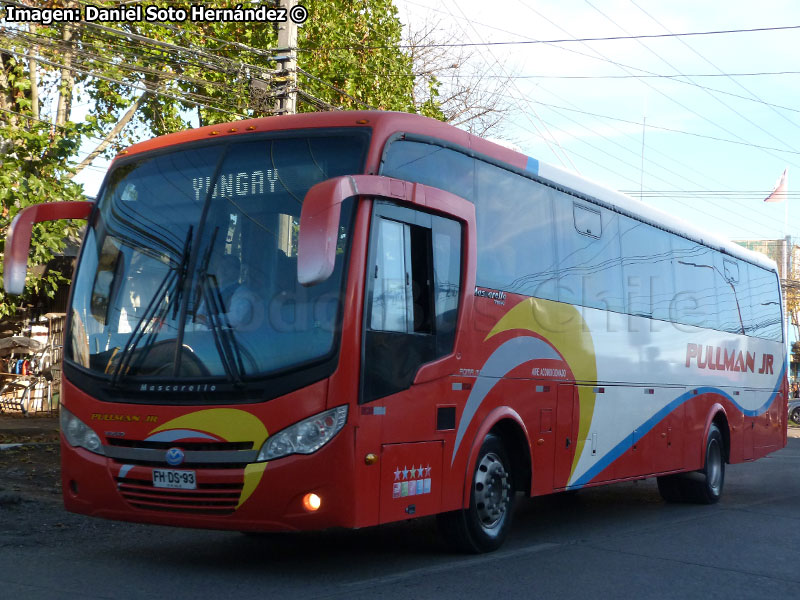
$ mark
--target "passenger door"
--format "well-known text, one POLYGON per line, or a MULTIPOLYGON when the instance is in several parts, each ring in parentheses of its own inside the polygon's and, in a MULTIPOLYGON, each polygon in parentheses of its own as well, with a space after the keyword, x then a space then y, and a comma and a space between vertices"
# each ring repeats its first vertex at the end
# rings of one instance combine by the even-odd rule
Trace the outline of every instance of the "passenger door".
POLYGON ((433 514, 441 510, 444 477, 443 440, 454 431, 456 409, 449 397, 452 378, 443 376, 411 388, 421 366, 453 353, 460 296, 462 268, 462 224, 455 220, 381 200, 374 200, 365 291, 360 401, 362 418, 358 436, 366 437, 372 429, 380 427, 380 433, 372 432, 372 438, 381 440, 379 507, 379 521, 384 523, 414 516, 433 514))
POLYGON ((451 219, 381 201, 375 201, 367 274, 362 372, 361 403, 368 403, 409 388, 420 366, 452 352, 455 338, 461 273, 461 224, 451 219))

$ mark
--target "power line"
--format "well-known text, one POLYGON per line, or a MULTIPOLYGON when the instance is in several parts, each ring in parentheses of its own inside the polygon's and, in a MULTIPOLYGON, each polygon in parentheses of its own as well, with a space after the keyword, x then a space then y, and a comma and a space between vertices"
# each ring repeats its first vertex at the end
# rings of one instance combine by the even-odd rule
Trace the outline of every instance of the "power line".
MULTIPOLYGON (((623 75, 615 77, 622 78, 659 78, 670 79, 679 83, 702 89, 707 89, 713 92, 765 105, 779 109, 800 113, 800 109, 785 106, 758 100, 751 97, 744 96, 727 91, 702 85, 696 82, 686 80, 677 76, 669 77, 643 69, 615 61, 593 50, 593 55, 573 49, 553 44, 555 48, 593 60, 602 62, 642 74, 640 75, 623 75)), ((459 17, 433 7, 409 0, 405 0, 406 4, 410 4, 438 13, 469 22, 474 22, 465 17, 459 17)), ((482 23, 477 23, 483 28, 523 38, 532 41, 538 41, 526 35, 482 23)), ((519 79, 538 78, 566 79, 570 76, 520 76, 519 79)), ((566 33, 564 29, 537 12, 532 11, 566 33)), ((598 79, 611 78, 616 76, 597 76, 598 79)), ((531 9, 526 4, 522 4, 527 8, 531 9)), ((584 79, 584 76, 577 76, 584 79)))
MULTIPOLYGON (((136 74, 151 75, 162 80, 199 84, 217 88, 221 90, 228 90, 230 86, 220 81, 215 81, 208 79, 200 79, 166 70, 164 66, 173 66, 178 63, 162 62, 162 67, 158 69, 119 60, 119 57, 145 59, 149 56, 126 53, 124 47, 114 49, 121 55, 115 59, 102 57, 97 54, 85 51, 77 47, 70 50, 74 58, 80 58, 87 67, 92 66, 88 63, 96 63, 136 74)), ((0 31, 0 38, 4 37, 10 41, 20 40, 29 43, 33 43, 41 49, 46 43, 41 41, 31 41, 29 33, 20 31, 9 36, 7 32, 0 31)), ((50 43, 47 48, 58 53, 63 50, 58 43, 50 43)), ((44 38, 51 42, 55 40, 44 38)))
MULTIPOLYGON (((602 167, 606 172, 613 173, 622 178, 627 180, 627 178, 623 176, 619 173, 615 173, 613 169, 610 169, 604 165, 600 165, 595 161, 589 159, 585 156, 571 150, 575 155, 587 161, 602 167)), ((524 101, 529 104, 534 103, 542 104, 544 103, 539 103, 527 96, 524 101)), ((684 175, 680 173, 676 173, 667 169, 671 173, 683 179, 687 179, 684 175)), ((749 217, 745 219, 741 222, 751 223, 755 220, 749 217)), ((473 22, 465 16, 458 20, 463 20, 469 23, 473 22)), ((694 210, 697 207, 684 203, 683 203, 686 207, 694 210)), ((615 157, 617 156, 613 153, 604 152, 609 157, 615 157)), ((761 225, 772 228, 772 225, 765 223, 762 220, 761 225)), ((692 168, 685 165, 681 166, 688 171, 692 171, 692 168)), ((660 168, 665 169, 664 165, 660 163, 654 163, 660 168)), ((542 133, 537 129, 536 134, 541 138, 543 138, 542 133)), ((612 140, 607 138, 606 138, 606 142, 617 143, 612 140)), ((609 60, 605 58, 606 62, 611 62, 619 66, 619 64, 609 60)), ((583 143, 587 142, 581 138, 577 140, 583 143)), ((671 160, 675 162, 680 162, 675 160, 671 157, 667 157, 671 160)), ((459 19, 456 16, 451 14, 451 18, 459 19)), ((736 225, 729 221, 724 221, 724 218, 723 221, 728 223, 732 225, 736 225)), ((709 216, 713 216, 707 212, 702 212, 709 216)), ((634 122, 634 124, 638 125, 642 124, 639 122, 634 122)), ((555 105, 550 105, 550 107, 556 109, 555 105)), ((626 152, 628 149, 620 145, 620 147, 625 149, 626 152)), ((548 123, 547 126, 553 127, 553 125, 548 123)), ((596 147, 589 144, 596 150, 598 150, 596 147)), ((591 128, 586 128, 590 131, 592 131, 591 128)), ((585 113, 588 111, 578 111, 585 113)), ((707 173, 702 175, 707 176, 707 173)), ((590 58, 596 58, 591 56, 590 56, 590 58)), ((629 166, 631 164, 625 163, 629 166)), ((517 125, 521 127, 523 125, 517 125)), ((440 10, 436 12, 441 12, 440 10)), ((630 122, 629 120, 625 122, 630 122)), ((543 126, 545 123, 543 121, 543 126)), ((756 233, 751 231, 751 233, 756 233)), ((755 219, 756 221, 759 219, 755 219)), ((630 182, 633 183, 633 181, 630 182)))
MULTIPOLYGON (((707 90, 703 91, 745 121, 778 142, 790 149, 795 150, 793 146, 771 133, 731 106, 707 90)), ((636 42, 680 75, 679 69, 666 59, 647 45, 642 40, 636 40, 636 42)), ((624 28, 597 7, 589 0, 584 0, 588 5, 621 30, 626 33, 628 33, 624 28)), ((722 127, 717 123, 713 123, 729 133, 733 133, 722 127)))
MULTIPOLYGON (((686 131, 655 125, 648 123, 647 128, 654 129, 716 141, 750 147, 755 149, 773 151, 796 155, 800 155, 800 151, 783 149, 755 144, 750 142, 735 140, 686 131)), ((588 111, 560 106, 536 100, 530 100, 530 102, 557 110, 574 112, 588 116, 605 119, 628 124, 641 125, 641 122, 601 114, 588 111)))
MULTIPOLYGON (((768 106, 775 114, 796 127, 800 127, 786 116, 779 112, 772 106, 764 101, 740 82, 733 79, 730 75, 726 74, 716 65, 695 49, 683 39, 678 38, 678 41, 691 51, 717 70, 723 76, 727 76, 735 84, 750 95, 754 99, 768 106)), ((638 4, 634 0, 630 0, 633 5, 663 28, 666 32, 671 33, 670 30, 638 4)))
MULTIPOLYGON (((511 79, 518 79, 522 80, 529 79, 576 80, 654 79, 678 79, 683 77, 702 78, 720 78, 790 75, 800 75, 800 71, 765 71, 761 72, 727 73, 723 72, 715 73, 677 74, 608 75, 543 75, 531 74, 511 75, 511 79)), ((459 76, 443 74, 437 75, 437 79, 446 78, 455 78, 459 76)), ((487 78, 506 78, 502 75, 486 75, 487 78)), ((413 74, 406 77, 416 77, 420 74, 413 74)), ((760 103, 766 103, 762 99, 760 103)))
MULTIPOLYGON (((642 81, 646 86, 676 105, 732 136, 738 139, 742 144, 755 146, 729 130, 675 99, 674 97, 663 92, 646 81, 642 81)), ((566 30, 527 4, 522 4, 529 10, 540 17, 546 20, 560 30, 570 35, 566 30)), ((766 147, 761 147, 760 150, 774 157, 771 151, 776 151, 794 153, 794 152, 785 150, 766 147)), ((605 55, 594 49, 590 48, 594 53, 611 62, 605 55)), ((625 71, 631 73, 626 66, 614 63, 625 71)), ((587 4, 592 5, 587 0, 587 4)), ((781 160, 786 160, 782 157, 781 160)))
MULTIPOLYGON (((215 68, 222 73, 244 73, 249 80, 252 74, 268 78, 284 72, 222 57, 207 51, 201 51, 94 23, 81 23, 82 26, 88 26, 109 38, 98 38, 96 34, 90 34, 94 39, 121 50, 123 54, 137 59, 157 61, 162 70, 152 69, 139 65, 131 65, 110 61, 80 48, 78 38, 70 42, 72 54, 86 61, 103 63, 134 73, 150 74, 158 79, 214 87, 222 91, 231 88, 229 83, 207 79, 198 79, 182 74, 163 70, 164 65, 172 65, 179 71, 186 65, 185 59, 176 59, 164 54, 165 50, 203 59, 193 65, 215 68), (138 42, 139 46, 132 48, 126 45, 132 41, 138 42), (143 53, 152 51, 158 53, 152 55, 143 53)), ((169 97, 195 105, 240 116, 239 107, 228 106, 237 110, 230 110, 219 105, 221 99, 185 92, 182 99, 163 91, 155 91, 155 95, 169 97)), ((273 60, 275 52, 281 49, 262 50, 236 42, 228 42, 212 37, 215 41, 273 60)), ((35 44, 48 46, 51 50, 63 52, 63 42, 38 34, 30 34, 40 36, 35 44)), ((311 78, 366 107, 373 108, 358 100, 343 90, 304 71, 307 77, 311 78)), ((315 107, 321 102, 327 107, 341 108, 315 98, 310 93, 305 94, 315 107)), ((105 78, 97 73, 84 71, 76 66, 70 70, 94 77, 105 78)), ((105 77, 107 81, 137 89, 134 85, 105 77)), ((15 28, 16 37, 25 38, 29 33, 15 28)), ((47 64, 64 67, 60 62, 41 60, 47 64)), ((179 29, 165 24, 159 24, 168 29, 181 33, 179 29)))
MULTIPOLYGON (((196 106, 203 106, 239 117, 246 119, 247 115, 229 110, 218 106, 206 106, 201 100, 213 100, 212 98, 203 96, 198 94, 191 94, 181 97, 162 91, 155 90, 150 87, 138 85, 136 83, 123 81, 79 68, 73 65, 67 65, 46 59, 42 57, 36 57, 36 60, 57 68, 70 70, 84 75, 120 85, 129 89, 136 90, 171 99, 196 106), (191 99, 190 96, 191 96, 197 99, 191 99)), ((9 48, 0 47, 0 51, 6 52, 20 58, 29 58, 29 56, 15 51, 9 48)))
MULTIPOLYGON (((678 198, 670 198, 678 203, 697 212, 713 218, 717 221, 721 221, 730 225, 738 227, 755 234, 754 230, 743 227, 741 223, 735 223, 718 215, 714 215, 700 208, 695 205, 691 205, 678 198)), ((638 183, 633 181, 629 178, 611 169, 575 152, 572 148, 570 151, 577 156, 600 167, 609 172, 616 174, 616 175, 633 183, 638 183)), ((594 145, 582 138, 578 140, 597 151, 602 151, 594 145)), ((631 166, 631 164, 620 158, 612 154, 607 155, 616 159, 627 166, 631 166)), ((665 183, 669 183, 664 180, 656 177, 665 183)), ((639 193, 633 193, 634 197, 639 193)), ((753 220, 748 220, 749 224, 753 220)))
MULTIPOLYGON (((564 158, 572 165, 573 169, 577 172, 577 168, 553 134, 547 128, 545 124, 533 108, 532 112, 543 126, 550 139, 544 136, 539 130, 539 128, 530 116, 523 110, 522 112, 534 128, 539 136, 545 143, 559 162, 566 168, 566 164, 562 158, 554 149, 550 143, 551 139, 559 149, 564 158)), ((503 65, 489 47, 488 51, 497 65, 507 74, 503 65)), ((458 3, 456 7, 475 33, 477 34, 473 22, 466 18, 458 3)), ((509 94, 509 96, 521 109, 520 98, 509 94)), ((512 81, 514 88, 524 101, 527 101, 515 83, 512 81)), ((489 67, 493 67, 488 62, 485 57, 482 57, 489 67)), ((447 9, 451 16, 454 16, 448 7, 447 9)), ((530 102, 527 103, 530 107, 530 102)))
MULTIPOLYGON (((594 37, 582 38, 571 38, 540 40, 525 40, 490 42, 471 42, 430 44, 429 47, 455 48, 545 44, 557 44, 578 42, 583 43, 603 41, 615 41, 703 36, 746 33, 767 32, 800 29, 800 25, 784 26, 692 32, 676 33, 594 37)), ((340 50, 354 50, 359 49, 363 50, 386 49, 394 48, 396 46, 382 46, 353 45, 349 46, 327 47, 315 47, 298 48, 298 51, 309 52, 340 50)), ((400 44, 398 48, 410 48, 414 46, 400 44)))
POLYGON ((302 75, 319 83, 349 98, 354 102, 369 110, 377 110, 376 108, 359 100, 349 93, 328 82, 327 82, 320 78, 297 66, 297 72, 302 75))
MULTIPOLYGON (((530 6, 525 5, 528 9, 533 11, 542 18, 543 18, 569 35, 569 33, 559 26, 537 11, 533 10, 530 6)), ((593 52, 598 55, 604 60, 611 63, 623 68, 626 66, 611 60, 604 56, 600 53, 592 49, 592 53, 593 52)), ((641 123, 637 121, 623 120, 622 121, 630 123, 639 126, 641 123)), ((685 206, 694 210, 696 210, 696 207, 689 205, 685 203, 681 203, 685 206)), ((743 222, 752 222, 753 219, 748 217, 745 221, 744 219, 743 222)), ((586 114, 589 111, 582 111, 578 110, 577 112, 586 114)), ((723 218, 723 221, 729 223, 733 225, 730 221, 725 221, 723 218)), ((609 157, 614 156, 613 154, 608 154, 609 157)), ((552 105, 550 106, 557 110, 557 108, 552 105)), ((585 141, 578 137, 579 141, 585 141)), ((661 168, 663 168, 663 165, 657 165, 661 168)), ((592 131, 591 128, 586 128, 590 131, 592 131)), ((681 176, 681 178, 685 179, 685 176, 681 176)), ((606 141, 611 141, 614 143, 611 139, 606 141)), ((588 55, 591 58, 595 58, 588 55)), ((709 214, 704 212, 703 214, 709 214)), ((738 226, 742 226, 739 223, 738 226)), ((640 72, 641 70, 636 69, 640 72)), ((536 101, 531 100, 535 103, 536 101)), ((573 50, 568 50, 571 51, 573 50)), ((583 53, 578 53, 581 54, 583 53)), ((588 113, 591 114, 593 113, 588 113)), ((746 143, 748 142, 743 142, 746 143)))
MULTIPOLYGON (((656 162, 649 158, 647 162, 651 165, 665 171, 673 176, 686 181, 694 185, 699 185, 697 181, 693 181, 686 175, 693 173, 702 177, 714 180, 710 173, 698 171, 693 165, 688 165, 678 160, 674 156, 665 153, 655 147, 649 149, 651 154, 656 154, 664 159, 656 162), (668 162, 681 166, 681 171, 677 172, 667 168, 664 164, 668 162)), ((620 66, 626 66, 611 60, 606 57, 600 57, 587 54, 571 49, 559 47, 559 49, 580 55, 593 60, 599 60, 620 66)), ((483 28, 489 29, 511 35, 519 35, 517 33, 500 28, 491 26, 484 23, 478 23, 483 28)), ((554 96, 568 105, 577 108, 573 103, 550 90, 540 87, 540 89, 554 96)), ((625 151, 633 153, 633 151, 615 141, 607 136, 603 136, 606 142, 614 144, 625 151)), ((757 221, 763 225, 771 228, 773 226, 767 224, 760 220, 748 215, 743 222, 750 222, 757 221)), ((739 204, 745 209, 752 212, 752 208, 743 203, 744 201, 733 197, 732 202, 739 204)), ((591 128, 573 119, 568 119, 571 121, 593 133, 600 135, 591 128)), ((729 93, 711 88, 707 88, 718 92, 730 95, 750 101, 754 101, 752 99, 729 93)), ((615 126, 611 121, 610 126, 617 131, 628 137, 633 137, 632 135, 615 126)), ((451 19, 453 18, 470 22, 472 21, 464 16, 460 17, 449 13, 451 19)), ((441 10, 430 7, 425 7, 431 11, 443 14, 448 14, 441 10)), ((697 87, 703 87, 695 83, 679 80, 680 82, 697 87)), ((630 69, 642 73, 648 72, 629 66, 630 69)), ((413 4, 422 7, 422 5, 409 0, 405 0, 409 4, 413 4)), ((634 78, 639 76, 633 75, 624 75, 619 77, 634 78)), ((587 158, 578 153, 574 154, 585 160, 587 158)), ((603 165, 603 169, 614 174, 614 171, 607 169, 603 165)), ((558 111, 552 104, 550 109, 558 111)), ((537 130, 536 134, 541 138, 541 133, 537 130)), ((639 125, 639 122, 633 122, 632 124, 639 125)), ((658 77, 661 75, 650 75, 653 77, 658 77)), ((613 154, 605 152, 609 156, 613 156, 613 154)), ((779 220, 776 217, 769 220, 779 220)), ((587 161, 596 164, 598 164, 594 161, 587 161)), ((585 140, 579 139, 582 143, 585 140)), ((559 113, 564 118, 563 114, 559 113)))

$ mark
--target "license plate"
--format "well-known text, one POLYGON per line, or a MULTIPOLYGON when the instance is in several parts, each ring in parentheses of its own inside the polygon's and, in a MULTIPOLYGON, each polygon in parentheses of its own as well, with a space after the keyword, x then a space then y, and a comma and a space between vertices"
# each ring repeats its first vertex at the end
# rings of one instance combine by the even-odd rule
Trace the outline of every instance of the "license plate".
POLYGON ((181 470, 153 469, 152 475, 153 479, 153 486, 159 488, 186 489, 196 489, 196 480, 195 471, 181 470))

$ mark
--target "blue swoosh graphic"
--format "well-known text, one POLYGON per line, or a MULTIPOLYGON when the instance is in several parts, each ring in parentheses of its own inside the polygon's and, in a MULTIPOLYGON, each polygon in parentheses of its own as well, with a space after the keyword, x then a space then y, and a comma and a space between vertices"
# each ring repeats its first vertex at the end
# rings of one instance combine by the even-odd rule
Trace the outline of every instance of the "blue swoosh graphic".
MULTIPOLYGON (((700 395, 711 393, 724 397, 736 406, 746 416, 757 416, 764 413, 773 402, 778 394, 785 374, 785 365, 779 376, 776 384, 767 401, 760 407, 754 410, 746 409, 731 396, 720 388, 710 387, 698 387, 686 392, 672 401, 635 429, 642 432, 642 437, 648 433, 659 422, 680 405, 700 395)), ((624 439, 597 462, 572 484, 567 486, 567 489, 576 489, 584 486, 632 447, 633 443, 629 434, 624 439)))

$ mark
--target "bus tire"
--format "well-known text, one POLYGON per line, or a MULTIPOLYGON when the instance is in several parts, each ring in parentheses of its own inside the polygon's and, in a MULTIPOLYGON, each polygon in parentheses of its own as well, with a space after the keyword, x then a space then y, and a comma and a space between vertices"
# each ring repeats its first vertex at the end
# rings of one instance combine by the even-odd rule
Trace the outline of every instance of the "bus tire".
POLYGON ((669 503, 680 503, 686 501, 686 495, 685 491, 687 482, 682 475, 668 475, 657 477, 658 490, 662 498, 669 503))
POLYGON ((671 503, 688 502, 702 504, 712 504, 718 502, 721 496, 724 482, 725 466, 725 454, 724 443, 721 432, 716 424, 712 424, 706 442, 706 451, 703 470, 698 471, 657 477, 658 489, 660 494, 665 501, 671 503))
POLYGON ((510 529, 515 492, 512 478, 513 474, 505 447, 499 437, 493 434, 488 434, 481 447, 471 482, 470 503, 468 508, 438 515, 437 520, 441 534, 451 548, 460 552, 479 553, 494 551, 502 545, 510 529))
POLYGON ((725 471, 725 450, 723 438, 721 432, 716 424, 712 423, 709 430, 706 445, 704 468, 687 481, 690 485, 689 490, 689 499, 693 502, 703 504, 713 504, 719 501, 723 490, 725 471))

